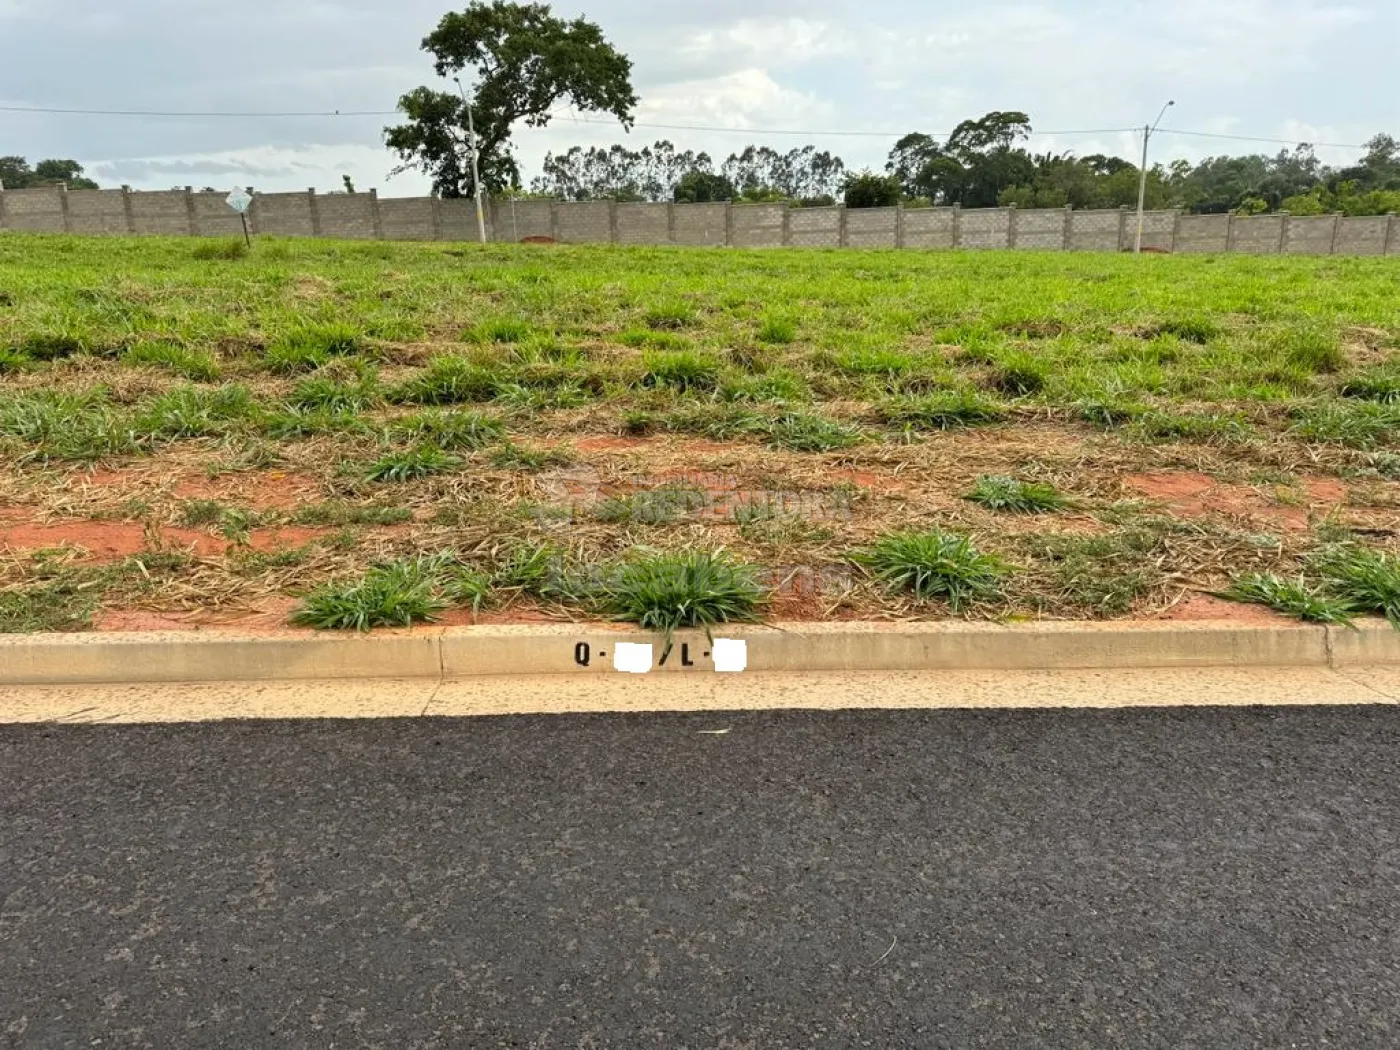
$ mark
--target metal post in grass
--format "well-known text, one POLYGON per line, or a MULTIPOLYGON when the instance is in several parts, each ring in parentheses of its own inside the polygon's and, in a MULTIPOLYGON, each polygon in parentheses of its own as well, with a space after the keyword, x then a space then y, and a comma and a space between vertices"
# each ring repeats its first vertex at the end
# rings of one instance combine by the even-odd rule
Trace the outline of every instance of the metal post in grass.
POLYGON ((251 238, 248 224, 247 213, 253 199, 252 195, 245 190, 235 188, 226 198, 226 204, 239 215, 244 233, 246 245, 251 249, 251 238))
POLYGON ((1174 106, 1174 100, 1169 100, 1162 108, 1155 122, 1150 125, 1145 125, 1137 212, 1137 227, 1134 254, 1141 254, 1145 219, 1145 204, 1147 181, 1148 148, 1150 140, 1168 109, 1174 106))

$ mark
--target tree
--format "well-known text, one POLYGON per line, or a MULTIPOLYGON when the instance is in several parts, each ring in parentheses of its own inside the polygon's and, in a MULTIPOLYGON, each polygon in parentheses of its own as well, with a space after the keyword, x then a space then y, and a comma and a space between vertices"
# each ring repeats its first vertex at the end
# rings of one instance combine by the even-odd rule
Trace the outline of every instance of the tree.
POLYGON ((850 175, 844 180, 842 188, 845 203, 848 208, 864 208, 893 207, 901 201, 902 189, 900 179, 893 175, 881 175, 867 169, 858 173, 850 175))
POLYGON ((356 188, 352 178, 348 173, 341 176, 344 192, 349 195, 354 195, 356 192, 356 188))
POLYGON ((696 170, 688 173, 679 180, 673 192, 673 200, 678 203, 700 203, 733 200, 737 195, 734 185, 723 175, 707 170, 696 170))
MULTIPOLYGON (((565 99, 577 110, 612 114, 630 131, 637 99, 630 82, 631 61, 607 42, 598 26, 581 18, 570 21, 554 17, 548 4, 475 0, 465 11, 444 15, 437 28, 422 41, 422 49, 434 55, 434 69, 443 78, 471 69, 475 80, 469 99, 475 124, 481 180, 485 189, 497 191, 519 183, 519 169, 512 152, 511 133, 516 122, 539 128, 549 124, 552 109, 565 99)), ((385 128, 385 142, 403 162, 394 171, 419 169, 432 178, 434 190, 447 198, 473 195, 467 104, 459 95, 421 86, 400 98, 398 107, 408 122, 385 128)))
POLYGON ((995 205, 1005 189, 1030 183, 1035 173, 1035 162, 1024 149, 1015 148, 1015 143, 1031 134, 1029 117, 1020 111, 993 111, 976 120, 965 120, 956 127, 943 146, 926 134, 915 132, 898 139, 885 167, 888 173, 899 180, 905 193, 912 197, 926 197, 935 203, 982 207, 995 205))
POLYGON ((39 161, 32 169, 23 156, 0 157, 0 185, 7 189, 17 189, 65 184, 70 189, 98 189, 98 183, 84 176, 83 166, 71 159, 51 159, 39 161))
POLYGON ((726 159, 720 171, 735 187, 742 198, 749 201, 786 200, 813 203, 822 198, 834 198, 846 174, 844 161, 839 157, 810 145, 782 153, 767 147, 750 146, 726 159))
POLYGON ((619 144, 606 149, 574 147, 562 154, 549 153, 545 158, 542 175, 531 182, 535 192, 568 200, 664 201, 672 199, 676 186, 685 175, 694 172, 712 172, 713 162, 708 154, 677 150, 671 142, 663 140, 635 152, 619 144))

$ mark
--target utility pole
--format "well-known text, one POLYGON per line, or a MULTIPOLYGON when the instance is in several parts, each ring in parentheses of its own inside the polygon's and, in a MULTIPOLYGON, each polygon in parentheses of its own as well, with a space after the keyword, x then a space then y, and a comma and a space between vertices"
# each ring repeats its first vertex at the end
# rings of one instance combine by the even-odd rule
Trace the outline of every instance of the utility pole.
POLYGON ((477 140, 475 135, 472 108, 459 78, 454 77, 466 109, 468 119, 469 145, 477 222, 480 243, 487 243, 478 160, 477 140))
POLYGON ((1169 100, 1164 106, 1153 124, 1144 126, 1144 134, 1137 213, 1137 224, 1134 254, 1141 255, 1145 220, 1145 204, 1148 169, 1148 147, 1150 139, 1168 109, 1174 106, 1174 100, 1169 100))

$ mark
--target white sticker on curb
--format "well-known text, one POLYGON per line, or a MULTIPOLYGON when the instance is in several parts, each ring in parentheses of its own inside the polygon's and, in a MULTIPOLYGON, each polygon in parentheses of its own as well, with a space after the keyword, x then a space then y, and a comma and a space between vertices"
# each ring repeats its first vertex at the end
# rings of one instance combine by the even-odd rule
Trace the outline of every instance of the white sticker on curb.
POLYGON ((733 673, 745 671, 747 666, 747 640, 714 638, 712 648, 714 664, 716 672, 733 673))
POLYGON ((635 674, 645 674, 652 670, 654 646, 650 643, 634 643, 618 642, 614 648, 614 666, 618 671, 635 674))

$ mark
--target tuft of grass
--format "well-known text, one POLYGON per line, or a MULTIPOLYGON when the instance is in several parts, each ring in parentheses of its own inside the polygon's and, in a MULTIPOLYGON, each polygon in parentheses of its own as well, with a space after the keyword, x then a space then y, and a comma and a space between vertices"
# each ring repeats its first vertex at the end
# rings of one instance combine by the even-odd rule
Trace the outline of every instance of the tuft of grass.
POLYGON ((249 390, 241 385, 229 385, 210 390, 187 386, 175 388, 152 399, 136 414, 132 428, 139 434, 160 439, 172 439, 222 435, 259 418, 260 411, 249 390))
POLYGON ((884 536, 871 547, 855 555, 854 560, 888 588, 911 592, 919 602, 943 597, 954 612, 960 612, 972 601, 997 598, 1000 594, 1000 582, 1008 569, 999 557, 979 551, 967 536, 936 529, 928 532, 899 532, 884 536))
POLYGON ((592 514, 597 520, 610 523, 668 524, 705 507, 709 499, 702 490, 678 485, 662 487, 622 497, 614 497, 600 501, 592 510, 592 514))
POLYGON ((860 443, 864 438, 859 428, 817 415, 797 413, 786 413, 768 423, 766 430, 767 441, 771 446, 800 452, 821 452, 850 447, 860 443))
POLYGON ((1006 414, 1002 406, 973 391, 959 390, 940 392, 919 397, 904 397, 887 399, 876 406, 877 417, 885 423, 930 430, 944 430, 993 424, 1002 421, 1006 414))
POLYGON ((21 459, 42 461, 57 460, 92 462, 110 456, 139 452, 141 446, 127 416, 108 405, 104 392, 67 393, 51 390, 38 390, 0 398, 0 436, 12 438, 29 447, 21 459))
POLYGON ((48 331, 34 333, 19 341, 13 348, 17 353, 38 361, 50 361, 63 359, 90 352, 94 349, 94 343, 87 332, 75 329, 48 331))
POLYGON ((426 443, 448 451, 473 450, 484 448, 503 439, 504 433, 501 424, 475 411, 428 410, 411 414, 395 421, 390 428, 390 436, 395 439, 426 443))
POLYGON ((963 497, 991 510, 1030 514, 1050 512, 1060 510, 1067 506, 1069 501, 1052 484, 1022 481, 1013 477, 997 475, 979 476, 974 488, 963 497))
POLYGON ((1264 605, 1277 611, 1310 622, 1350 625, 1353 611, 1349 603, 1322 592, 1302 579, 1286 580, 1274 574, 1253 573, 1236 579, 1221 596, 1236 601, 1264 605))
POLYGON ((300 324, 286 331, 269 346, 264 355, 264 367, 277 374, 293 374, 313 371, 325 365, 333 358, 355 355, 366 347, 360 331, 348 323, 300 324))
POLYGON ((1295 411, 1291 429, 1294 434, 1308 440, 1360 449, 1372 449, 1394 437, 1400 424, 1400 406, 1365 402, 1357 403, 1322 402, 1295 411))
POLYGON ((805 380, 791 371, 784 369, 775 369, 762 375, 753 375, 731 371, 725 375, 720 384, 719 394, 724 400, 757 403, 786 404, 811 401, 811 391, 805 380))
POLYGON ((1150 411, 1146 406, 1136 402, 1112 399, 1088 399, 1078 403, 1077 407, 1080 417, 1086 422, 1105 429, 1111 429, 1124 426, 1140 418, 1150 411))
POLYGON ((529 472, 537 472, 553 466, 562 466, 572 462, 572 454, 565 448, 542 448, 522 445, 506 440, 491 456, 491 465, 504 470, 521 470, 529 472))
POLYGON ((122 353, 121 360, 128 365, 160 368, 196 382, 213 382, 219 378, 221 369, 218 362, 211 354, 171 343, 155 342, 136 343, 122 353))
POLYGON ((217 240, 203 240, 192 247, 190 257, 197 261, 236 261, 245 258, 249 253, 249 247, 244 239, 221 239, 217 240))
POLYGON ((643 319, 648 328, 657 331, 675 331, 683 329, 695 323, 697 319, 695 310, 690 304, 683 302, 671 302, 658 305, 646 311, 643 319))
POLYGON ((5 347, 0 347, 0 375, 13 374, 23 371, 33 366, 35 362, 25 353, 16 349, 5 347))
POLYGON ((1338 334, 1311 327, 1292 328, 1277 337, 1277 347, 1283 351, 1288 366, 1309 374, 1332 374, 1346 367, 1347 361, 1338 334))
POLYGON ((1012 397, 1025 397, 1043 392, 1049 381, 1049 371, 1046 363, 1027 353, 1016 353, 1002 356, 990 375, 988 382, 993 389, 1012 397))
POLYGON ((431 359, 425 369, 391 392, 391 399, 403 403, 427 405, 439 405, 490 401, 494 396, 502 377, 497 371, 456 355, 440 355, 431 359))
POLYGON ((1170 336, 1189 343, 1204 345, 1221 335, 1221 329, 1216 323, 1205 317, 1187 317, 1167 320, 1153 324, 1142 330, 1140 334, 1144 339, 1155 339, 1162 336, 1170 336))
POLYGON ((193 527, 204 527, 221 523, 225 516, 227 508, 219 500, 203 499, 190 499, 183 502, 179 511, 179 520, 182 525, 193 527))
POLYGON ((514 344, 521 343, 530 338, 532 331, 529 323, 519 318, 492 318, 480 323, 467 333, 467 340, 479 343, 514 344))
POLYGON ((1329 590, 1336 598, 1357 612, 1382 615, 1400 631, 1400 556, 1359 546, 1343 545, 1321 553, 1312 560, 1329 590))
POLYGON ((669 636, 680 628, 709 628, 723 623, 754 621, 769 592, 758 582, 756 568, 733 559, 724 552, 690 551, 639 556, 622 564, 603 587, 599 603, 608 615, 669 636))
POLYGON ((420 560, 406 560, 374 566, 358 579, 328 583, 309 594, 291 619, 294 624, 324 630, 348 630, 367 631, 375 627, 407 627, 419 622, 430 622, 445 606, 444 600, 436 591, 436 579, 420 560))
POLYGON ((756 338, 761 343, 772 345, 785 345, 793 343, 797 337, 797 324, 793 319, 785 315, 777 314, 768 314, 764 318, 757 331, 756 338))
POLYGON ((436 474, 458 470, 464 462, 460 457, 451 455, 436 447, 425 445, 410 450, 390 452, 371 464, 365 473, 369 481, 401 483, 436 474))
POLYGON ((1390 404, 1400 402, 1400 367, 1391 365, 1374 368, 1355 375, 1345 381, 1341 388, 1340 392, 1343 397, 1390 404))
POLYGON ((444 598, 453 605, 469 607, 474 613, 479 612, 490 601, 492 593, 492 583, 489 576, 469 567, 457 565, 450 567, 444 572, 441 585, 441 592, 444 598))
POLYGON ((509 548, 504 558, 499 561, 491 577, 491 583, 496 587, 515 590, 539 597, 548 597, 556 594, 558 582, 561 576, 562 557, 554 547, 548 544, 527 541, 517 543, 509 548))
POLYGON ((381 391, 376 377, 371 372, 358 380, 346 381, 327 375, 319 375, 303 380, 296 385, 287 401, 288 407, 294 411, 306 413, 353 414, 378 404, 381 398, 381 391))
POLYGON ((0 634, 74 631, 90 628, 97 601, 93 590, 77 580, 57 579, 0 591, 0 634))
POLYGON ((1246 440, 1250 433, 1248 425, 1235 413, 1169 413, 1150 409, 1137 417, 1130 425, 1129 430, 1137 439, 1149 442, 1157 441, 1232 442, 1246 440))
POLYGON ((644 385, 669 387, 683 393, 695 391, 709 391, 716 388, 721 370, 721 363, 711 355, 693 350, 662 351, 646 349, 643 353, 643 364, 646 370, 643 380, 644 385))
POLYGON ((376 506, 360 506, 343 503, 323 503, 299 508, 293 519, 296 524, 311 526, 337 526, 341 527, 353 525, 384 526, 405 523, 413 520, 413 513, 409 508, 376 506))

